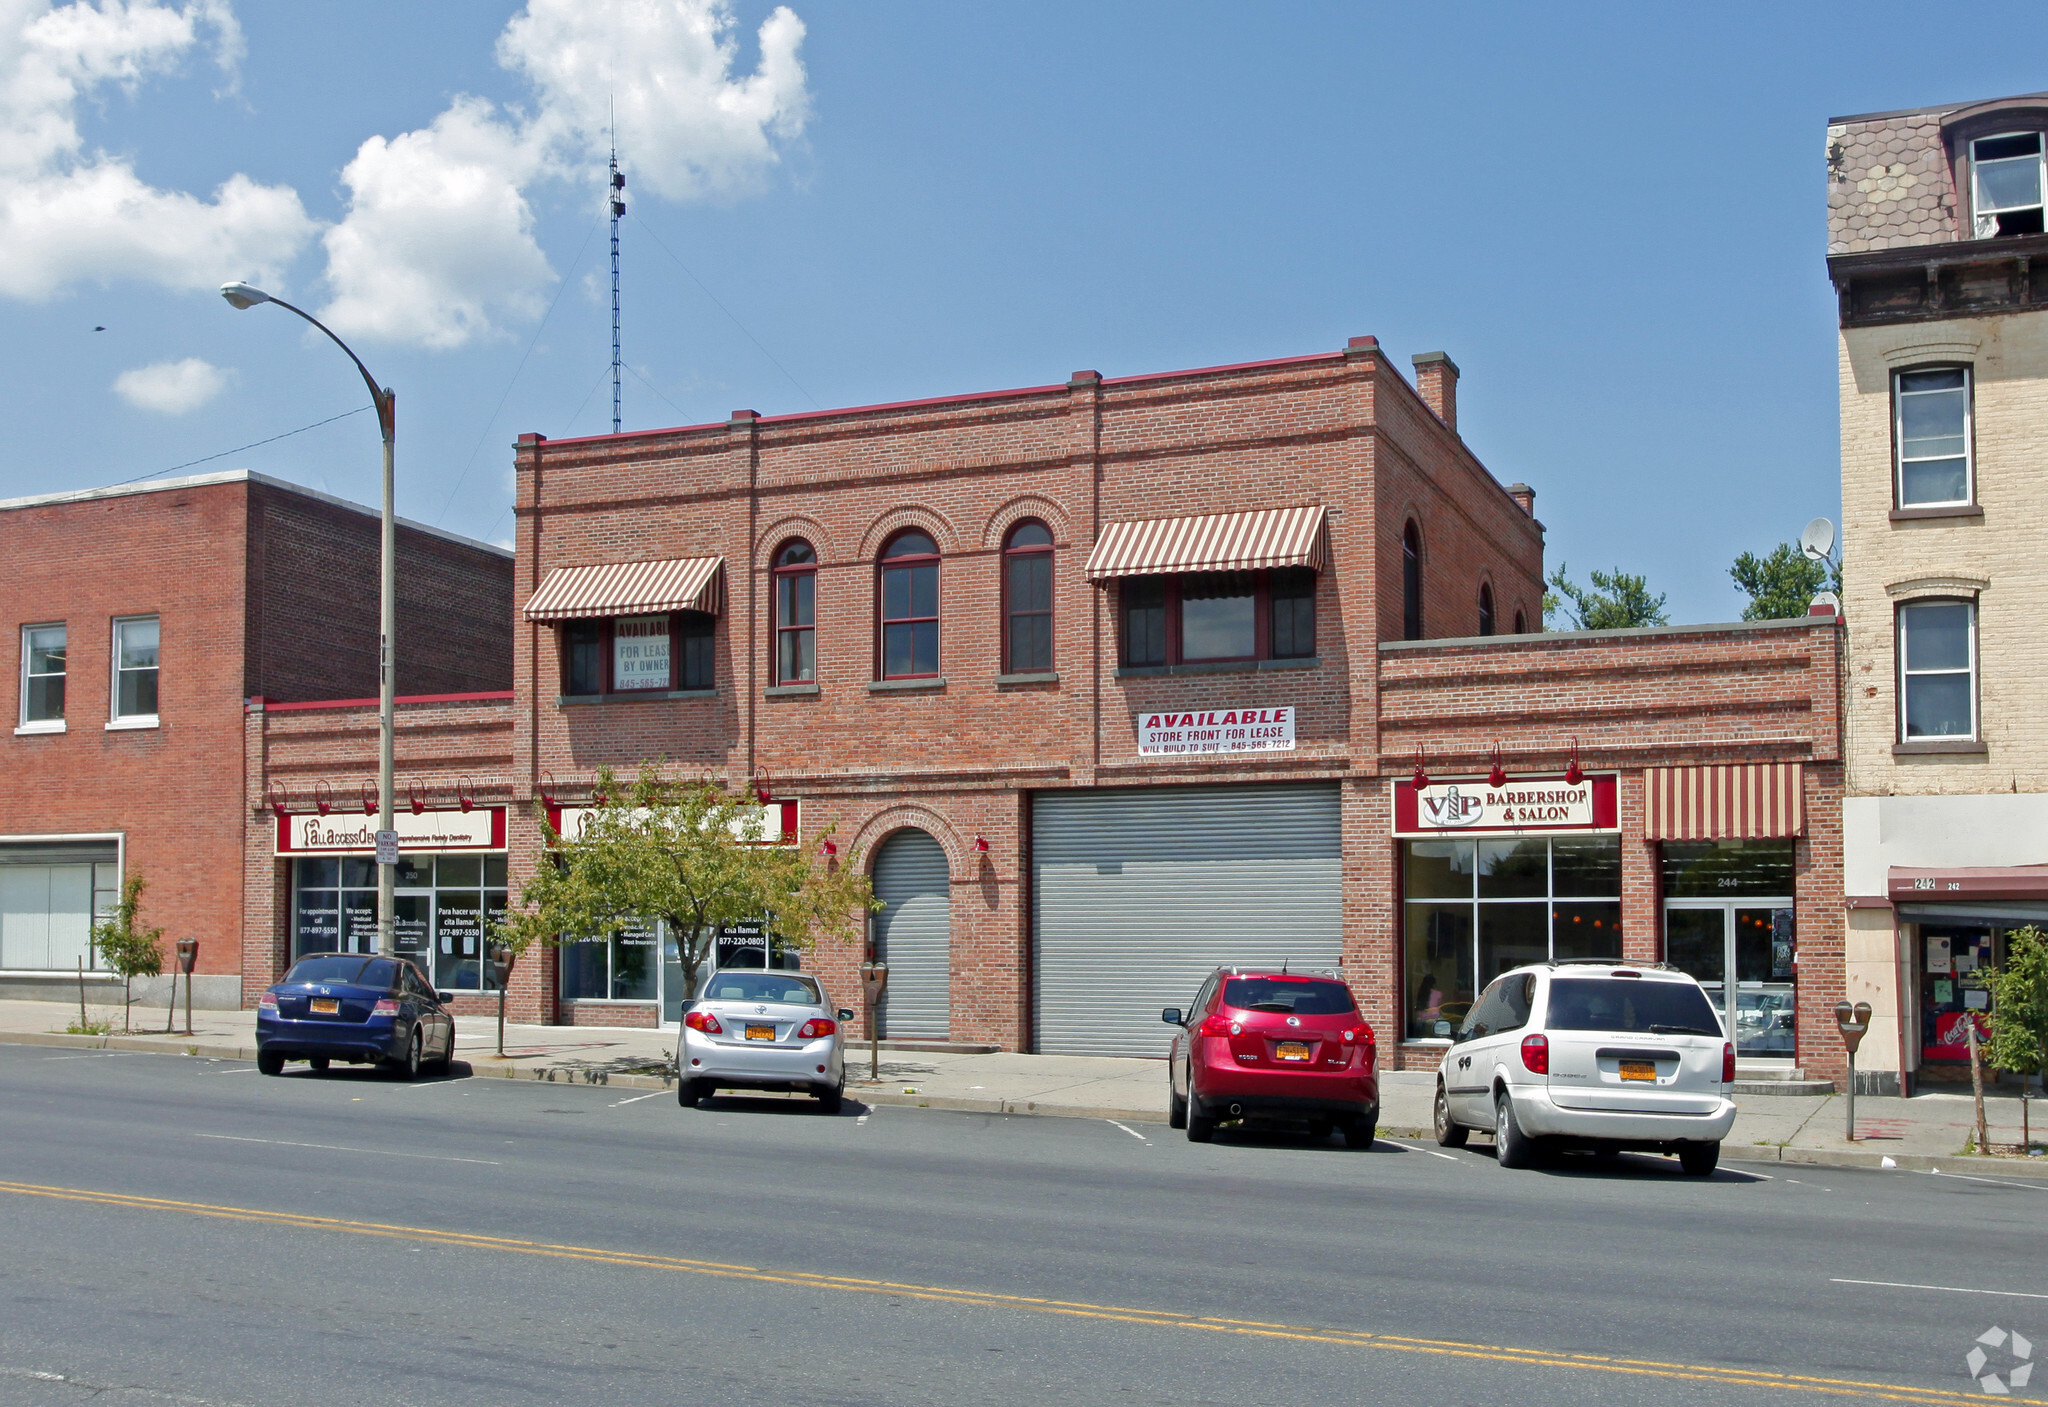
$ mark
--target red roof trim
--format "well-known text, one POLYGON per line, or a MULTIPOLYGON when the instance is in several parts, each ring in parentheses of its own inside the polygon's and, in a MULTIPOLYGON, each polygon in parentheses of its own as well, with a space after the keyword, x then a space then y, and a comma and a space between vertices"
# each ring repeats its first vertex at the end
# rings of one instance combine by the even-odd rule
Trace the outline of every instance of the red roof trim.
MULTIPOLYGON (((397 696, 393 702, 398 705, 408 705, 511 700, 514 696, 514 691, 497 691, 406 696, 397 696)), ((368 698, 296 702, 289 703, 264 701, 263 708, 267 711, 295 711, 376 706, 381 702, 377 697, 368 698)))

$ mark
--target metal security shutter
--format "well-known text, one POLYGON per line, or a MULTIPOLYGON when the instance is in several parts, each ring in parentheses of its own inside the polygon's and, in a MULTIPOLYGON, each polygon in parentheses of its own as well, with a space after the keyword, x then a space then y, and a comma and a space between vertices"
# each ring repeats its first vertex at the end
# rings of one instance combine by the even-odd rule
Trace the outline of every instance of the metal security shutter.
POLYGON ((887 839, 877 856, 873 874, 875 895, 887 906, 872 917, 877 957, 889 965, 888 981, 880 1008, 881 1035, 892 1038, 947 1039, 950 1035, 950 876, 946 855, 936 840, 923 830, 906 829, 887 839))
POLYGON ((1158 1020, 1161 1007, 1186 1005, 1207 973, 1222 965, 1290 962, 1296 968, 1335 968, 1342 952, 1340 793, 1334 783, 1142 788, 1040 792, 1032 800, 1035 1049, 1043 1053, 1164 1056, 1171 1034, 1158 1020))

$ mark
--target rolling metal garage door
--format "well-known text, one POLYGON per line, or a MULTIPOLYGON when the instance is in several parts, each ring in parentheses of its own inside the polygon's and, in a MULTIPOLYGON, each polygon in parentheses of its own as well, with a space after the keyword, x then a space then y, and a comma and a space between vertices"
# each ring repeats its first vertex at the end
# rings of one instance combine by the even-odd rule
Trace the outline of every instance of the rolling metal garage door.
POLYGON ((876 897, 887 906, 872 917, 877 957, 889 965, 888 981, 880 1007, 881 1035, 890 1038, 948 1039, 950 1032, 950 878, 946 855, 936 840, 925 831, 909 828, 890 837, 878 853, 872 875, 876 897))
POLYGON ((1172 1033, 1158 1022, 1162 1006, 1186 1006, 1204 977, 1219 965, 1290 962, 1295 967, 1335 968, 1342 952, 1340 793, 1334 783, 1109 789, 1035 793, 1032 803, 1035 1049, 1045 1053, 1164 1056, 1172 1033))

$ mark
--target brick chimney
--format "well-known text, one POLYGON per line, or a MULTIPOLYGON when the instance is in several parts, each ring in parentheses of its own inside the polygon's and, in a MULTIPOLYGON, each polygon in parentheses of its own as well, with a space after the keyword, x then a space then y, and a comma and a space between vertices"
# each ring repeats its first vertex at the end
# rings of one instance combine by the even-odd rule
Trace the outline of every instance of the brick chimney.
POLYGON ((1506 491, 1529 516, 1533 517, 1533 504, 1536 492, 1526 483, 1517 482, 1506 486, 1506 491))
POLYGON ((1415 370, 1415 385, 1422 399, 1453 433, 1457 430, 1456 391, 1459 371, 1455 363, 1441 350, 1414 355, 1412 359, 1415 370))

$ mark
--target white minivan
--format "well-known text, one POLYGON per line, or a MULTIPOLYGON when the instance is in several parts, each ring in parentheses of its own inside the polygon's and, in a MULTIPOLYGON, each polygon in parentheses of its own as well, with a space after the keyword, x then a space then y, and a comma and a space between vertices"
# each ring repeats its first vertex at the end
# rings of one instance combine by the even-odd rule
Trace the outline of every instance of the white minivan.
POLYGON ((1665 966, 1577 960, 1529 964, 1504 973, 1488 986, 1463 1020, 1441 1062, 1435 1097, 1435 1133, 1441 1146, 1462 1147, 1472 1129, 1492 1129, 1501 1167, 1528 1167, 1545 1142, 1596 1149, 1674 1152, 1688 1175, 1711 1174, 1737 1111, 1727 1091, 1735 1076, 1735 1052, 1707 995, 1691 976, 1665 966))

